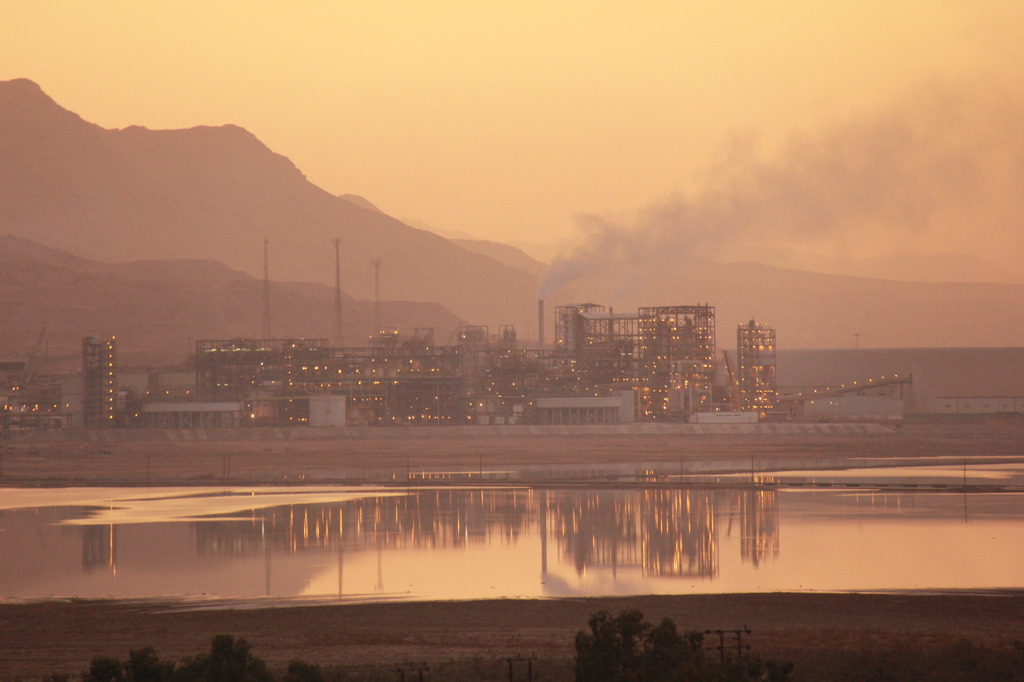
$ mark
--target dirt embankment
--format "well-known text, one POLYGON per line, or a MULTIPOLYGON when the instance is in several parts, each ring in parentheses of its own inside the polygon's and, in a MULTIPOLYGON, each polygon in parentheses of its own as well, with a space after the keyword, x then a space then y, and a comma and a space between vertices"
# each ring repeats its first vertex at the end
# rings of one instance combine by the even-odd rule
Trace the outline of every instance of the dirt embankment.
POLYGON ((379 481, 437 471, 543 471, 548 478, 566 472, 578 477, 613 467, 623 470, 652 465, 671 473, 723 469, 757 470, 890 458, 949 458, 1024 457, 1024 419, 910 422, 884 433, 851 434, 655 435, 550 437, 546 436, 423 438, 411 427, 405 437, 323 440, 304 439, 113 442, 31 442, 0 439, 0 483, 7 485, 188 484, 229 480, 238 483, 267 483, 379 481))

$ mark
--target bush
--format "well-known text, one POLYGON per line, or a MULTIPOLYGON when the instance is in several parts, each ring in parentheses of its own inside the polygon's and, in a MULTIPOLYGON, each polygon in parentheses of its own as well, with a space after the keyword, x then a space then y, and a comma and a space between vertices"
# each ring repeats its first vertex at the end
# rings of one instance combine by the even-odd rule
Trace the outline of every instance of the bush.
POLYGON ((116 659, 104 656, 95 656, 92 660, 88 672, 83 674, 83 682, 123 682, 124 678, 124 667, 122 663, 116 659))
POLYGON ((651 626, 639 611, 630 610, 613 617, 605 610, 592 615, 589 621, 590 632, 578 631, 575 641, 576 654, 575 669, 575 682, 651 682, 700 681, 743 682, 749 680, 768 680, 772 682, 785 682, 793 668, 792 663, 766 662, 748 660, 722 661, 706 655, 703 646, 703 632, 695 631, 680 635, 674 623, 666 618, 657 626, 651 626))
POLYGON ((273 678, 264 661, 251 653, 251 648, 245 639, 236 639, 230 635, 215 635, 212 640, 210 653, 185 659, 175 671, 172 678, 174 682, 273 682, 273 678))
POLYGON ((320 666, 312 664, 297 659, 291 661, 288 666, 286 674, 284 678, 284 682, 325 682, 325 677, 321 670, 320 666))
POLYGON ((576 682, 628 682, 634 680, 655 681, 680 679, 681 675, 698 671, 704 661, 702 646, 703 634, 698 632, 687 633, 686 637, 680 636, 674 623, 666 618, 655 628, 646 622, 639 611, 630 610, 613 617, 605 610, 592 615, 589 622, 590 632, 581 631, 576 634, 576 682))
POLYGON ((128 662, 124 665, 127 675, 126 682, 168 682, 173 678, 174 662, 161 662, 152 646, 139 649, 130 650, 128 662))

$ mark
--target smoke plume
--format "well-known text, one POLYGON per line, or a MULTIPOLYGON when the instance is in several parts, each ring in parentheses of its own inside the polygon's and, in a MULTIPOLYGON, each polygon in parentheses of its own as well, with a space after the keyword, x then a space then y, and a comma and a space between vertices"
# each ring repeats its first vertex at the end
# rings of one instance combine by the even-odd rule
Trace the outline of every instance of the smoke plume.
POLYGON ((1024 133, 1021 100, 1010 93, 980 86, 956 88, 935 85, 889 108, 846 121, 821 132, 794 136, 773 158, 765 159, 754 144, 733 142, 720 164, 708 171, 699 186, 670 196, 627 216, 582 215, 577 219, 578 247, 552 264, 541 282, 541 296, 552 297, 569 282, 592 274, 650 281, 691 256, 726 261, 735 249, 778 248, 800 249, 837 257, 870 258, 901 254, 963 253, 1005 263, 1024 250, 1024 133))

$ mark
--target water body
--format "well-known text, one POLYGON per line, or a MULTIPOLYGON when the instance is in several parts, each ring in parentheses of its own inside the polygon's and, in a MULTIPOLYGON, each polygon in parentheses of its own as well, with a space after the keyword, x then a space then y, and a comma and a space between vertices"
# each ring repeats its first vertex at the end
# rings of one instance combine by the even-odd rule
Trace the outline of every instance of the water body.
POLYGON ((783 472, 729 476, 680 478, 672 486, 530 487, 255 487, 56 489, 0 489, 0 600, 79 597, 321 600, 456 599, 778 591, 985 590, 1024 589, 1024 466, 1016 465, 973 467, 969 474, 958 465, 907 469, 783 472))

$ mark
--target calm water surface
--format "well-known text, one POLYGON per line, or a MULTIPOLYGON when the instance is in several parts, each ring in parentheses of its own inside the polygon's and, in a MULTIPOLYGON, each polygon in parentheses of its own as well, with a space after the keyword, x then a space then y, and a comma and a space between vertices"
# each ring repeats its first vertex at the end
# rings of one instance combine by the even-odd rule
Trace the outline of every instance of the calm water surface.
MULTIPOLYGON (((893 481, 961 482, 959 466, 911 470, 788 473, 759 477, 762 487, 648 489, 416 488, 402 489, 325 487, 0 490, 0 599, 72 597, 135 597, 449 599, 808 590, 1024 589, 1024 493, 964 493, 959 489, 905 492, 885 489, 893 481), (806 487, 808 481, 859 485, 852 489, 806 487)), ((997 483, 1021 490, 1021 465, 971 469, 970 485, 997 483)))

